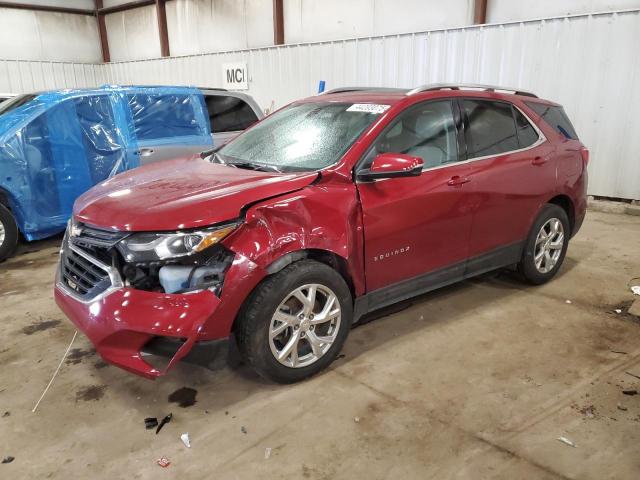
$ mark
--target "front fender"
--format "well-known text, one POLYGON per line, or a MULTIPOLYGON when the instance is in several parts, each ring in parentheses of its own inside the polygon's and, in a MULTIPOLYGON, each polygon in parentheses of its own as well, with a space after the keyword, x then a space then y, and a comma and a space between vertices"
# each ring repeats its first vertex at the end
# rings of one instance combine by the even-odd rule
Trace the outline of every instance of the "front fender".
POLYGON ((298 251, 314 249, 330 252, 342 258, 345 262, 357 296, 365 292, 363 257, 363 231, 360 208, 355 187, 351 182, 333 182, 324 184, 319 183, 295 192, 264 201, 250 207, 246 212, 246 220, 242 227, 224 240, 223 244, 237 255, 226 275, 220 305, 216 317, 203 326, 203 337, 218 338, 231 330, 234 321, 245 300, 259 283, 273 271, 269 267, 280 258, 298 251))

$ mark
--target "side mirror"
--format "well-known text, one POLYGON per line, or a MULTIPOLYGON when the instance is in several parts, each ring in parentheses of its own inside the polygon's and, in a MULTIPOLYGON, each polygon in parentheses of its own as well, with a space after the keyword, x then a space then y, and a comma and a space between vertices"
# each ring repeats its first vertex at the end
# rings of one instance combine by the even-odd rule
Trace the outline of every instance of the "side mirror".
POLYGON ((370 168, 359 171, 357 174, 357 180, 368 181, 385 178, 408 177, 418 176, 421 175, 424 163, 421 158, 398 153, 384 153, 376 156, 371 164, 370 168))

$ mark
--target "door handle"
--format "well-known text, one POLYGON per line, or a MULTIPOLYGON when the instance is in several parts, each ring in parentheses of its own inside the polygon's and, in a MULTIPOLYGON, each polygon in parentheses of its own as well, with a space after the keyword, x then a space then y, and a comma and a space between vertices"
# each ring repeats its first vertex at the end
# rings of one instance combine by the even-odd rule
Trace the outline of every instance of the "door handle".
POLYGON ((536 166, 540 166, 545 164, 548 160, 547 158, 539 156, 536 156, 531 162, 532 165, 536 166))
POLYGON ((143 156, 148 156, 153 154, 154 152, 154 150, 150 148, 142 148, 136 153, 139 155, 145 157, 143 156))
POLYGON ((461 177, 457 175, 455 175, 448 180, 447 184, 450 186, 460 186, 471 181, 471 179, 467 177, 461 177))

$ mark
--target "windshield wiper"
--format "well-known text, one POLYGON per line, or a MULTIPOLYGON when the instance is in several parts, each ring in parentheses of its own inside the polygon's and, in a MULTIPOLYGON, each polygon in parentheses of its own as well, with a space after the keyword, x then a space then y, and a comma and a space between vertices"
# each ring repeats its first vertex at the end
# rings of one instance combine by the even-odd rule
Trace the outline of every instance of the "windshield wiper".
POLYGON ((254 170, 259 171, 273 171, 279 173, 283 173, 280 169, 274 166, 249 162, 229 162, 225 165, 233 166, 237 168, 241 168, 254 170))

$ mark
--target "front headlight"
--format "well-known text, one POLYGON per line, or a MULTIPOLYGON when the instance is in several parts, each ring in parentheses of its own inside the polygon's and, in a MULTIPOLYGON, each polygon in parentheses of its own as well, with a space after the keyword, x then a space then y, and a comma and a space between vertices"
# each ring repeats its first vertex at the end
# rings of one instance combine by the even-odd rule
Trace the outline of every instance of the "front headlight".
POLYGON ((235 223, 196 231, 163 233, 144 233, 134 234, 124 239, 118 243, 118 248, 127 262, 145 262, 162 260, 185 256, 199 252, 219 242, 237 228, 238 223, 235 223))

